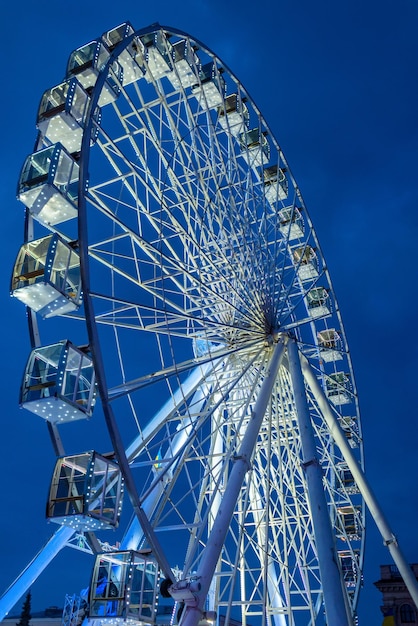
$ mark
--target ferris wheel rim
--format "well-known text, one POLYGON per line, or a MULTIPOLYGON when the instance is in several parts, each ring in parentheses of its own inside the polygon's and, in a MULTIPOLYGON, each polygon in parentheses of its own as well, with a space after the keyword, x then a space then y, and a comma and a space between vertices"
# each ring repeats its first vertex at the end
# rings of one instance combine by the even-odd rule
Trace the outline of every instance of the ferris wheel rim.
MULTIPOLYGON (((90 142, 91 131, 94 123, 93 114, 106 78, 106 74, 112 64, 127 47, 134 38, 150 32, 150 28, 154 31, 160 30, 174 33, 179 36, 190 37, 186 33, 158 25, 154 26, 136 31, 128 38, 121 42, 111 54, 104 69, 100 73, 93 91, 90 105, 89 122, 84 132, 80 163, 80 170, 79 197, 80 201, 79 210, 79 236, 81 263, 81 270, 83 278, 86 318, 90 343, 90 348, 92 352, 104 411, 109 413, 109 421, 113 420, 111 404, 112 400, 106 377, 100 341, 98 334, 93 301, 98 294, 90 288, 91 281, 89 276, 90 260, 89 240, 87 231, 86 208, 86 198, 85 191, 87 187, 88 179, 89 161, 91 149, 90 142)), ((315 322, 307 317, 302 320, 296 319, 279 330, 289 331, 296 330, 299 325, 303 324, 315 326, 315 322)), ((202 48, 214 59, 220 62, 225 69, 236 81, 242 91, 247 93, 238 80, 213 52, 202 44, 202 48)), ((220 354, 209 346, 209 354, 205 358, 211 363, 215 362, 220 354)), ((261 346, 266 340, 268 334, 259 333, 259 339, 254 342, 254 347, 261 346)), ((327 285, 333 292, 327 267, 323 261, 323 274, 326 278, 327 285)), ((283 161, 287 165, 282 152, 271 132, 274 144, 283 161)), ((313 238, 319 250, 319 244, 308 216, 307 217, 313 238)), ((269 128, 263 117, 251 99, 251 103, 265 126, 269 128)), ((344 334, 340 313, 338 309, 334 312, 340 321, 340 331, 344 334)), ((293 178, 289 172, 299 199, 303 203, 299 190, 293 178)), ((247 350, 249 345, 245 344, 242 348, 238 348, 236 352, 247 350)), ((346 355, 347 361, 351 370, 350 356, 346 355)), ((175 375, 181 387, 181 382, 177 371, 175 375)), ((357 407, 357 401, 354 387, 353 397, 357 407)), ((197 360, 197 367, 201 365, 204 359, 197 360)), ((227 356, 232 358, 232 353, 228 353, 227 356)), ((336 297, 332 293, 333 301, 336 297)))

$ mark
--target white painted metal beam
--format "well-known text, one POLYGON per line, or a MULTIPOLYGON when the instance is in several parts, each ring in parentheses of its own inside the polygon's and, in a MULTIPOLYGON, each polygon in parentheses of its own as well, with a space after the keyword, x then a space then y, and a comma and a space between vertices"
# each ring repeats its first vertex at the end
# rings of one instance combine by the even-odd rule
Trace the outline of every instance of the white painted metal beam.
POLYGON ((58 553, 61 549, 65 547, 75 532, 75 529, 65 526, 60 526, 55 533, 41 550, 10 586, 0 599, 0 620, 1 622, 8 613, 30 587, 58 553))
POLYGON ((334 626, 353 626, 352 618, 348 613, 348 605, 346 592, 343 586, 333 532, 323 485, 323 478, 321 465, 317 457, 316 444, 306 394, 305 385, 300 364, 298 347, 293 339, 289 339, 287 346, 289 369, 292 381, 296 413, 302 450, 302 462, 307 484, 308 497, 311 513, 324 599, 324 605, 328 623, 334 626))
POLYGON ((304 376, 315 398, 319 408, 326 422, 330 432, 339 448, 346 462, 383 539, 398 569, 415 604, 418 609, 418 583, 410 566, 404 556, 380 506, 371 488, 365 475, 353 453, 348 443, 345 435, 337 420, 335 414, 332 410, 311 366, 305 357, 301 356, 301 363, 304 376))

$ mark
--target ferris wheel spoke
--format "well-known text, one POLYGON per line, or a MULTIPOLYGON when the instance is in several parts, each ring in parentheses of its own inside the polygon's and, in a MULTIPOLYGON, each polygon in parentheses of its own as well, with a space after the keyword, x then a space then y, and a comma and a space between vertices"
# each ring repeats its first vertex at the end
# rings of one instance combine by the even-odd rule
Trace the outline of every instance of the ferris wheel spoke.
MULTIPOLYGON (((145 281, 141 280, 131 272, 114 269, 112 271, 128 281, 133 283, 162 303, 168 317, 173 313, 167 313, 170 309, 176 312, 179 317, 197 320, 195 312, 217 318, 217 323, 224 327, 231 326, 226 321, 222 321, 216 313, 224 312, 229 314, 226 319, 237 316, 245 321, 254 323, 250 316, 250 311, 246 313, 234 303, 233 299, 225 297, 213 287, 208 287, 201 279, 195 280, 192 276, 179 293, 180 284, 176 277, 184 276, 177 267, 175 275, 167 267, 164 272, 167 277, 158 277, 145 281), (179 296, 187 299, 188 304, 185 316, 183 312, 185 307, 179 304, 179 296), (187 286, 194 280, 193 286, 187 286)), ((90 255, 107 267, 112 267, 111 261, 104 256, 95 252, 90 255)), ((95 294, 104 299, 122 300, 110 295, 102 294, 95 294)), ((140 305, 145 309, 150 309, 150 305, 140 305)))
POLYGON ((194 358, 183 362, 179 362, 162 370, 153 372, 135 380, 129 382, 125 382, 117 387, 109 389, 108 395, 110 400, 116 399, 122 396, 139 390, 144 387, 171 376, 177 376, 188 371, 192 368, 210 362, 214 359, 218 360, 232 354, 242 352, 246 354, 250 354, 255 350, 260 351, 260 341, 256 341, 240 346, 232 347, 228 349, 222 348, 211 350, 203 356, 194 358))
MULTIPOLYGON (((167 280, 169 285, 173 284, 174 294, 183 292, 184 288, 175 277, 186 277, 191 288, 187 290, 187 298, 196 304, 196 308, 202 308, 202 293, 207 297, 212 298, 226 307, 238 310, 236 306, 241 305, 245 310, 239 309, 240 314, 251 320, 251 303, 246 302, 234 284, 221 277, 222 292, 216 287, 216 273, 209 284, 202 273, 190 272, 184 261, 177 257, 173 258, 157 248, 154 244, 145 241, 133 232, 128 230, 116 216, 106 212, 111 220, 122 227, 130 241, 132 248, 137 248, 140 253, 145 254, 150 264, 162 267, 162 276, 154 279, 150 279, 145 283, 137 277, 140 270, 136 269, 135 276, 115 266, 113 259, 117 259, 113 246, 118 242, 124 241, 123 237, 119 235, 113 238, 109 237, 105 239, 106 245, 104 251, 101 250, 99 241, 90 247, 90 255, 97 260, 108 266, 111 271, 135 282, 158 297, 165 302, 170 291, 166 286, 167 280), (150 286, 156 283, 160 285, 159 294, 150 286), (226 297, 228 289, 231 295, 226 297), (238 301, 237 305, 233 304, 234 300, 238 301)), ((138 258, 135 254, 132 258, 133 269, 137 268, 138 258)))
MULTIPOLYGON (((213 415, 224 406, 233 391, 239 389, 242 393, 244 389, 248 398, 253 397, 259 379, 247 381, 248 371, 260 355, 260 349, 249 359, 241 359, 237 362, 236 355, 230 355, 226 360, 222 359, 215 361, 216 367, 212 364, 212 368, 204 374, 205 386, 216 402, 207 403, 201 415, 193 406, 189 406, 189 410, 194 417, 192 421, 194 432, 200 430, 213 415), (199 427, 194 420, 199 420, 199 427)), ((152 435, 146 440, 141 437, 141 446, 146 446, 137 449, 135 458, 138 458, 140 451, 150 449, 150 438, 158 435, 160 429, 166 422, 157 423, 152 435)), ((240 405, 236 408, 237 429, 245 416, 240 405)), ((200 463, 207 458, 207 451, 202 454, 198 453, 192 457, 198 459, 200 463)), ((216 435, 210 430, 206 436, 207 442, 212 441, 216 435)), ((191 438, 191 442, 198 446, 195 451, 204 446, 204 439, 198 443, 191 438)), ((233 454, 233 450, 236 445, 231 443, 229 455, 233 454)), ((219 434, 222 433, 222 422, 218 421, 219 434)), ((213 468, 209 470, 211 476, 213 468)), ((224 441, 224 435, 220 437, 224 441)), ((221 462, 221 456, 217 462, 221 462)), ((183 449, 182 454, 186 453, 183 449)))
MULTIPOLYGON (((203 157, 205 161, 205 163, 211 163, 213 159, 206 153, 203 153, 203 157)), ((223 196, 220 196, 217 203, 219 207, 221 207, 223 203, 223 196)), ((242 237, 242 233, 240 231, 239 236, 239 241, 246 243, 244 242, 246 242, 248 238, 246 239, 242 237)), ((170 165, 165 163, 165 165, 168 169, 170 165)), ((257 258, 261 255, 254 255, 254 258, 257 258)), ((261 246, 261 249, 264 250, 266 246, 261 246)), ((256 293, 259 291, 256 289, 254 289, 254 293, 256 293)), ((178 184, 174 187, 179 188, 180 184, 178 184)), ((224 227, 225 229, 225 223, 220 225, 224 227)), ((199 176, 202 177, 201 172, 199 172, 199 176)), ((201 254, 204 255, 204 252, 200 251, 201 254)), ((173 171, 170 168, 169 171, 173 171)), ((170 216, 173 213, 169 213, 170 216)), ((176 224, 176 227, 178 227, 178 224, 176 224)), ((238 240, 238 237, 235 238, 238 240)))
MULTIPOLYGON (((248 326, 223 322, 222 320, 201 317, 202 307, 199 311, 200 316, 189 314, 183 314, 137 302, 126 301, 103 294, 90 293, 93 299, 108 303, 110 307, 96 313, 96 319, 97 323, 114 327, 134 329, 146 332, 182 337, 189 341, 198 340, 223 344, 224 333, 229 331, 236 333, 241 330, 238 343, 242 344, 246 340, 257 334, 248 330, 248 326)), ((263 331, 259 330, 260 340, 264 337, 263 331)))
MULTIPOLYGON (((226 457, 221 456, 214 467, 206 470, 209 472, 205 481, 197 483, 200 495, 198 499, 199 505, 196 504, 194 522, 193 522, 195 530, 193 538, 189 543, 188 555, 186 559, 185 569, 188 571, 194 567, 195 560, 199 553, 195 551, 201 543, 205 543, 204 536, 204 525, 196 522, 197 519, 202 519, 202 514, 205 517, 210 514, 211 508, 203 508, 205 500, 204 496, 206 488, 210 485, 212 486, 208 493, 211 494, 210 498, 216 498, 216 493, 221 486, 220 477, 227 470, 228 464, 232 454, 238 443, 231 444, 224 450, 228 452, 226 457), (214 484, 211 479, 214 469, 217 477, 214 484), (215 469, 219 463, 219 471, 215 469), (224 469, 220 470, 221 466, 224 469), (202 488, 199 487, 204 484, 202 488)), ((223 403, 237 386, 240 386, 240 380, 244 382, 245 378, 242 373, 239 379, 235 380, 222 394, 218 401, 223 403)), ((257 381, 252 381, 251 391, 247 392, 247 397, 253 397, 254 393, 260 379, 255 380, 257 381)), ((242 418, 245 414, 237 415, 237 429, 241 428, 243 424, 242 418)), ((213 431, 207 435, 209 436, 208 442, 213 442, 215 435, 213 431)), ((204 460, 204 456, 198 454, 196 459, 204 460)), ((203 439, 199 445, 204 445, 205 441, 203 439)), ((246 368, 247 373, 249 368, 246 368)))
MULTIPOLYGON (((181 276, 189 274, 190 280, 195 290, 205 284, 205 279, 210 278, 210 284, 214 286, 208 292, 224 299, 216 285, 218 283, 223 292, 230 292, 241 305, 248 307, 241 294, 246 292, 239 290, 242 279, 237 279, 241 282, 227 280, 222 270, 226 265, 226 258, 222 265, 215 265, 211 258, 206 256, 200 245, 193 242, 193 247, 203 260, 207 259, 207 267, 196 270, 196 265, 192 270, 194 274, 190 274, 183 260, 171 254, 173 251, 171 245, 167 254, 150 246, 145 247, 148 258, 147 264, 154 265, 162 261, 164 265, 164 274, 169 273, 173 279, 173 270, 181 276), (200 278, 196 277, 200 274, 200 278)), ((115 252, 114 245, 124 238, 120 234, 113 237, 109 237, 103 242, 97 242, 89 248, 94 258, 100 259, 115 271, 122 274, 123 272, 114 267, 114 261, 124 256, 115 252)), ((127 233, 131 237, 134 243, 144 250, 144 244, 133 232, 127 233)), ((154 283, 152 278, 147 281, 141 281, 141 286, 148 287, 147 283, 154 283)), ((119 220, 110 215, 110 217, 116 224, 119 220)), ((215 253, 219 248, 218 243, 214 247, 215 253)), ((136 254, 132 260, 138 263, 136 254)), ((205 291, 209 290, 206 283, 205 291)), ((189 290, 189 299, 192 292, 189 290)), ((190 256, 189 261, 194 258, 190 256)))

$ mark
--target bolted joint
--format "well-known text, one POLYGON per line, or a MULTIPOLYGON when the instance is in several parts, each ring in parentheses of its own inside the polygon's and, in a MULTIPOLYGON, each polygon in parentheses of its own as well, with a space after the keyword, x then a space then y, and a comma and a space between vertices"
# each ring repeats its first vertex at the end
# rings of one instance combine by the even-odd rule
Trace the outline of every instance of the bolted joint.
POLYGON ((252 468, 251 464, 249 461, 247 456, 245 455, 234 455, 233 457, 232 455, 232 460, 234 463, 240 461, 245 465, 246 469, 245 471, 247 472, 251 470, 252 468))
POLYGON ((322 471, 322 468, 320 464, 318 459, 315 457, 314 456, 311 460, 304 462, 301 463, 301 466, 305 472, 308 467, 313 466, 320 467, 322 471))
POLYGON ((198 602, 198 595, 201 589, 201 584, 198 580, 194 579, 195 580, 182 580, 178 581, 169 587, 168 591, 172 598, 177 602, 181 602, 186 604, 190 606, 197 606, 198 602))
POLYGON ((396 546, 398 545, 398 543, 396 537, 392 534, 391 538, 384 540, 383 545, 385 545, 387 547, 393 544, 396 546))

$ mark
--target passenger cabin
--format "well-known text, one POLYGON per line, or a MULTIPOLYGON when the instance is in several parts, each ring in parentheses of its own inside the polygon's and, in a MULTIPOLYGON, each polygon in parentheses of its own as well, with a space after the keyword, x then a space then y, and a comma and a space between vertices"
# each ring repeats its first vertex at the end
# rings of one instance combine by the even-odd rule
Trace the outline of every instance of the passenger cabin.
POLYGON ((115 462, 92 451, 74 455, 61 457, 57 459, 51 483, 47 507, 47 518, 56 523, 71 526, 77 530, 86 531, 101 529, 114 528, 118 526, 121 511, 123 494, 122 477, 119 467, 115 462))
POLYGON ((82 298, 79 254, 75 250, 61 239, 56 233, 42 238, 25 243, 20 249, 14 266, 11 285, 11 294, 44 318, 48 318, 70 312, 79 308, 82 298))
POLYGON ((341 463, 338 467, 338 471, 340 479, 341 485, 341 491, 345 491, 346 493, 351 494, 359 493, 359 489, 356 483, 351 471, 346 463, 341 463))
POLYGON ((361 540, 362 532, 360 521, 361 508, 357 506, 348 505, 344 506, 338 507, 337 512, 338 515, 337 530, 339 537, 344 540, 348 539, 357 540, 361 540))
POLYGON ((309 313, 312 318, 317 318, 325 316, 330 314, 329 298, 329 294, 326 288, 322 287, 317 287, 309 290, 306 297, 307 299, 307 305, 309 313))
POLYGON ((268 161, 270 156, 270 147, 266 137, 258 128, 257 128, 243 132, 239 136, 241 154, 250 167, 260 167, 268 161))
POLYGON ((342 350, 342 344, 341 337, 335 329, 327 329, 317 333, 318 345, 321 359, 325 362, 333 362, 343 359, 342 350))
POLYGON ((358 566, 357 561, 359 553, 356 549, 352 552, 347 550, 337 552, 340 560, 344 583, 347 588, 352 588, 356 586, 358 575, 358 566))
MULTIPOLYGON (((81 149, 81 144, 90 102, 90 98, 86 91, 76 79, 72 78, 48 90, 43 94, 37 114, 37 128, 49 144, 59 143, 71 154, 78 153, 81 149)), ((95 117, 96 121, 93 131, 93 142, 97 137, 97 128, 100 118, 100 114, 98 110, 95 117)))
POLYGON ((318 260, 314 248, 308 245, 300 247, 293 250, 293 261, 296 268, 297 275, 302 282, 313 280, 319 276, 318 267, 318 260))
POLYGON ((286 169, 278 167, 277 164, 272 166, 268 167, 263 170, 264 190, 266 198, 271 205, 275 206, 278 200, 283 200, 287 198, 288 194, 288 182, 285 173, 286 169))
POLYGON ((95 402, 96 391, 95 386, 95 377, 92 360, 88 353, 73 345, 68 339, 51 345, 36 348, 30 353, 26 367, 20 391, 20 406, 38 415, 51 423, 64 423, 87 418, 91 416, 95 402))
POLYGON ((43 224, 53 226, 76 217, 78 213, 78 199, 79 167, 77 163, 59 143, 29 155, 23 165, 18 184, 18 198, 29 210, 34 219, 43 224))
POLYGON ((236 137, 241 134, 245 133, 249 120, 249 114, 248 109, 244 101, 236 94, 231 94, 225 98, 223 105, 218 110, 218 119, 220 124, 224 131, 228 132, 232 135, 236 137))
POLYGON ((130 36, 134 34, 134 29, 128 20, 127 22, 124 22, 104 33, 103 34, 101 39, 109 51, 113 52, 116 47, 125 39, 130 36))
MULTIPOLYGON (((133 83, 143 77, 145 73, 144 58, 145 60, 145 46, 139 38, 135 37, 118 56, 118 62, 122 68, 123 74, 123 84, 125 85, 133 83)), ((125 22, 103 34, 102 40, 111 53, 124 39, 133 35, 134 31, 133 27, 129 22, 125 22)))
POLYGON ((144 46, 145 52, 146 70, 145 77, 147 81, 157 80, 169 75, 173 71, 172 62, 172 45, 161 30, 158 30, 153 33, 148 34, 142 37, 141 40, 144 46))
POLYGON ((328 376, 326 380, 326 386, 327 396, 334 405, 342 405, 350 403, 351 399, 350 388, 350 380, 349 375, 343 372, 337 372, 328 376))
POLYGON ((145 623, 154 624, 156 615, 159 580, 159 569, 156 562, 149 552, 121 551, 119 552, 107 552, 97 556, 92 576, 89 597, 89 618, 94 619, 99 618, 102 620, 108 617, 112 624, 132 623, 145 623))
POLYGON ((173 44, 172 49, 173 71, 168 74, 168 77, 174 89, 186 88, 196 84, 199 63, 199 59, 189 41, 183 39, 173 44))
POLYGON ((349 444, 352 449, 358 447, 359 441, 359 435, 357 421, 356 417, 344 416, 340 416, 338 419, 339 424, 344 433, 349 444))
POLYGON ((224 100, 225 92, 225 81, 222 76, 220 70, 213 61, 203 65, 199 68, 199 82, 196 82, 192 87, 192 94, 198 101, 200 106, 205 109, 213 109, 221 106, 224 100))
POLYGON ((280 232, 290 241, 303 237, 304 231, 304 223, 299 209, 293 206, 289 206, 282 209, 278 212, 279 228, 280 232))
MULTIPOLYGON (((100 72, 108 61, 110 56, 110 52, 100 39, 86 44, 72 52, 69 58, 67 66, 67 78, 76 77, 85 90, 90 92, 95 85, 100 72)), ((120 85, 122 81, 122 69, 118 62, 113 62, 100 94, 98 105, 103 106, 115 101, 120 93, 120 85)))

